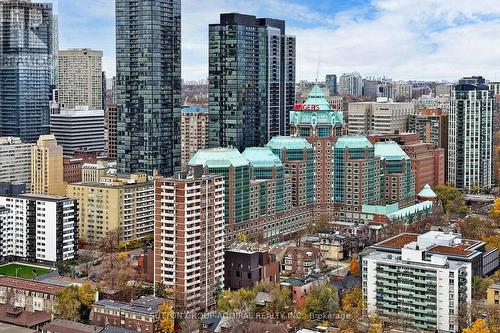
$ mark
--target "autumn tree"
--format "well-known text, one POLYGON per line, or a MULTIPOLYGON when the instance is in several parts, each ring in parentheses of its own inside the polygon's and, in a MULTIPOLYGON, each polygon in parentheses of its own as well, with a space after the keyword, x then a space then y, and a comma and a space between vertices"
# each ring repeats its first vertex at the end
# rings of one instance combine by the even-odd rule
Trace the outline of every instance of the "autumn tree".
POLYGON ((368 333, 383 333, 384 326, 383 322, 380 318, 376 313, 373 313, 373 314, 369 316, 369 326, 368 333))
POLYGON ((356 277, 360 275, 360 264, 358 260, 354 258, 352 258, 350 262, 349 269, 349 271, 352 275, 356 277))
POLYGON ((255 306, 254 302, 256 295, 254 288, 243 288, 234 291, 226 290, 222 292, 218 300, 217 306, 219 311, 230 315, 230 326, 232 327, 234 332, 245 332, 255 311, 255 306))
POLYGON ((479 240, 484 239, 489 236, 494 235, 496 227, 492 221, 486 218, 483 218, 477 215, 473 215, 475 216, 470 216, 457 222, 457 228, 464 238, 469 239, 474 239, 479 240))
POLYGON ((90 285, 84 285, 80 287, 74 285, 70 285, 55 293, 56 300, 54 307, 54 314, 56 318, 82 322, 86 322, 88 321, 93 302, 95 301, 95 292, 90 285))
POLYGON ((486 244, 486 248, 489 250, 489 249, 496 248, 500 251, 500 235, 497 234, 495 235, 488 236, 482 239, 486 244))
POLYGON ((157 332, 162 333, 173 333, 174 331, 174 312, 172 306, 168 303, 170 302, 165 302, 158 307, 157 314, 159 319, 159 323, 158 325, 159 327, 157 332))
POLYGON ((341 326, 345 331, 350 329, 356 331, 358 322, 356 321, 362 316, 363 304, 363 300, 362 291, 360 287, 356 287, 348 290, 342 297, 340 303, 340 312, 346 316, 347 320, 342 320, 341 326))
POLYGON ((273 301, 267 306, 266 306, 265 310, 277 316, 283 318, 291 311, 293 304, 292 305, 291 293, 289 288, 283 287, 276 283, 272 288, 271 293, 273 301))
POLYGON ((500 198, 496 198, 498 199, 495 199, 494 203, 490 211, 489 212, 490 216, 498 221, 499 219, 500 221, 500 198))
POLYGON ((99 241, 97 245, 97 249, 104 255, 110 254, 114 254, 120 251, 120 244, 122 232, 121 229, 115 229, 117 230, 112 230, 107 232, 105 236, 99 241))
POLYGON ((462 331, 462 333, 490 333, 490 330, 487 328, 483 319, 479 319, 475 321, 472 326, 468 328, 464 328, 462 331))
POLYGON ((223 291, 221 295, 218 300, 217 305, 219 311, 226 313, 233 313, 239 310, 244 308, 253 310, 253 302, 256 296, 256 292, 251 288, 243 288, 233 291, 227 290, 223 291))
POLYGON ((124 252, 119 253, 109 254, 103 260, 101 266, 100 283, 104 286, 113 290, 120 290, 123 296, 122 300, 128 301, 133 295, 134 289, 130 282, 139 279, 139 273, 132 267, 130 265, 128 254, 124 252))
POLYGON ((487 314, 486 322, 488 329, 492 332, 500 332, 500 306, 498 305, 493 305, 488 307, 487 311, 488 315, 487 314))
POLYGON ((315 321, 329 320, 336 314, 339 308, 339 301, 337 288, 329 285, 325 282, 323 282, 311 288, 310 293, 306 298, 303 311, 306 318, 309 318, 315 321))

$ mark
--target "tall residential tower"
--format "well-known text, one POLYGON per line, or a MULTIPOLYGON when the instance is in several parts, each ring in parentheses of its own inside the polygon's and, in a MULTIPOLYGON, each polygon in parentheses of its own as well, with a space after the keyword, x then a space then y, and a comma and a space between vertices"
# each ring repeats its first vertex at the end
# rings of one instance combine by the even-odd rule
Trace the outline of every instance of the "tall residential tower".
POLYGON ((493 186, 492 171, 492 147, 493 134, 492 130, 493 122, 493 97, 483 77, 471 77, 462 79, 453 89, 450 104, 448 146, 448 179, 450 184, 466 191, 473 191, 489 189, 493 186))
POLYGON ((116 0, 117 82, 116 86, 117 102, 117 143, 118 171, 123 173, 146 172, 150 174, 155 170, 163 176, 171 175, 180 168, 181 68, 181 13, 181 0, 151 0, 147 1, 127 0, 116 0))
POLYGON ((285 21, 232 13, 220 15, 220 24, 210 24, 209 32, 209 147, 233 146, 243 151, 245 147, 264 145, 271 137, 288 134, 289 114, 295 100, 295 37, 285 35, 285 21))

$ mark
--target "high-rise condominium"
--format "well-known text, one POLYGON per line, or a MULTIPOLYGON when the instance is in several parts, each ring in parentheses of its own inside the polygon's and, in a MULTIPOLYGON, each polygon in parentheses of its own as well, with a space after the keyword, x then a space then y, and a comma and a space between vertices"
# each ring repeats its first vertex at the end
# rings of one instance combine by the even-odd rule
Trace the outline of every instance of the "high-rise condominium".
POLYGON ((117 167, 119 172, 127 173, 144 171, 150 173, 157 169, 159 174, 167 176, 180 169, 181 67, 181 53, 180 49, 181 31, 181 0, 116 0, 117 82, 116 86, 117 102, 117 167))
POLYGON ((483 77, 469 77, 461 80, 454 88, 451 96, 449 120, 448 153, 448 179, 451 184, 466 191, 482 190, 491 188, 493 183, 492 177, 493 103, 493 97, 483 77))
POLYGON ((69 50, 59 51, 58 62, 58 97, 59 104, 62 109, 70 109, 82 106, 86 106, 92 109, 103 109, 102 100, 102 51, 97 51, 89 49, 73 49, 69 50))
POLYGON ((362 96, 363 86, 363 80, 360 74, 356 72, 351 73, 345 73, 339 78, 338 87, 338 94, 348 96, 358 97, 362 96))
POLYGON ((36 141, 39 135, 49 132, 49 104, 50 86, 54 73, 53 63, 54 33, 53 24, 52 5, 48 3, 32 3, 31 1, 3 0, 0 4, 0 119, 0 136, 15 136, 30 142, 36 141))
POLYGON ((232 13, 220 15, 220 24, 210 24, 209 30, 209 146, 215 147, 232 145, 242 151, 246 147, 264 145, 271 137, 288 134, 289 114, 295 100, 295 37, 285 35, 285 21, 232 13))

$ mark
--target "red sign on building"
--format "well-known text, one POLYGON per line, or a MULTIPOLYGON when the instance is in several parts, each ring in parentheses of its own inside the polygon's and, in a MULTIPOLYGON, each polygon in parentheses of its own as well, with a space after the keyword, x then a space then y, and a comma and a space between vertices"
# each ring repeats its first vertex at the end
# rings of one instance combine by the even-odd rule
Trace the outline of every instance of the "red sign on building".
POLYGON ((303 110, 312 111, 319 111, 320 109, 319 105, 313 104, 294 104, 293 109, 293 110, 298 111, 305 111, 303 110))

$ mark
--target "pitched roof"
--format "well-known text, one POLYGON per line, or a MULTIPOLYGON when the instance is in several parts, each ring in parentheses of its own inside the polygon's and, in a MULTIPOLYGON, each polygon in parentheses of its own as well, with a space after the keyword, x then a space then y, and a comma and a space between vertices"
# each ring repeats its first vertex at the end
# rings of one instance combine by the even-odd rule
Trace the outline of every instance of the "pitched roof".
POLYGON ((435 192, 432 189, 429 184, 425 184, 422 190, 418 193, 418 197, 427 198, 436 198, 437 196, 435 192))
POLYGON ((352 135, 354 136, 340 136, 334 146, 334 148, 342 148, 340 149, 347 148, 353 149, 356 148, 360 149, 359 148, 363 149, 368 148, 372 148, 373 144, 364 136, 356 136, 352 135))
POLYGON ((375 143, 375 152, 374 154, 382 159, 399 160, 409 160, 409 157, 403 150, 395 141, 390 140, 388 141, 375 143))
POLYGON ((210 167, 238 167, 247 166, 251 163, 236 149, 232 148, 213 148, 211 149, 201 149, 193 156, 189 162, 190 166, 199 165, 210 167))
POLYGON ((313 149, 312 145, 304 138, 298 137, 276 136, 269 141, 266 146, 272 149, 280 149, 294 150, 313 149))
POLYGON ((53 295, 57 292, 63 289, 63 287, 41 282, 30 280, 18 278, 11 277, 7 277, 3 276, 5 277, 0 277, 0 286, 2 286, 24 290, 27 290, 36 292, 40 292, 48 294, 53 295))
POLYGON ((243 157, 247 159, 251 163, 253 167, 260 168, 265 168, 284 167, 279 157, 272 153, 271 149, 267 147, 249 147, 242 153, 243 157))

